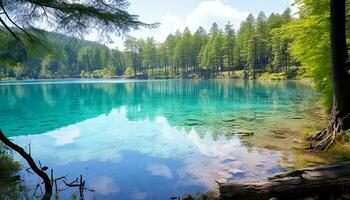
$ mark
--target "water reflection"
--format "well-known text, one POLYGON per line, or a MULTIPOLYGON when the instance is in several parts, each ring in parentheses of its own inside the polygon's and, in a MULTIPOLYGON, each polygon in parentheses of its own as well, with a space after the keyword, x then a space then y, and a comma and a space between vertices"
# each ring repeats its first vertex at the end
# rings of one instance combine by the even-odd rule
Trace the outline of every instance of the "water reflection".
POLYGON ((282 109, 288 111, 288 107, 296 111, 304 110, 314 104, 314 93, 309 86, 304 85, 294 82, 266 83, 260 82, 238 81, 153 81, 149 82, 109 83, 79 83, 71 84, 67 83, 53 84, 0 85, 0 111, 7 116, 0 118, 0 123, 3 129, 12 135, 37 134, 52 130, 104 114, 108 113, 114 108, 118 108, 122 106, 128 106, 128 120, 149 119, 153 120, 160 115, 166 117, 172 126, 200 125, 207 124, 202 131, 205 131, 226 116, 239 116, 242 112, 252 117, 257 112, 276 111, 282 109), (21 122, 14 125, 14 121, 21 122))
POLYGON ((151 175, 156 176, 160 176, 170 179, 174 178, 173 177, 173 175, 170 169, 166 165, 162 164, 151 164, 146 166, 146 170, 149 171, 151 175))
MULTIPOLYGON (((0 112, 5 113, 0 119, 1 128, 18 143, 23 146, 31 142, 33 155, 42 162, 55 169, 57 176, 67 175, 74 177, 84 174, 90 187, 96 188, 96 199, 167 199, 185 192, 205 191, 212 188, 215 180, 222 182, 243 179, 262 179, 273 173, 284 171, 277 163, 286 156, 279 151, 256 148, 254 141, 269 133, 280 124, 291 130, 295 127, 295 123, 306 117, 306 111, 315 105, 316 95, 309 86, 294 82, 218 81, 172 81, 118 82, 108 81, 100 82, 78 81, 54 83, 4 84, 0 85, 0 112), (254 131, 254 136, 243 140, 231 133, 244 130, 254 131)), ((28 183, 38 183, 35 177, 24 175, 28 183)))
POLYGON ((120 188, 115 184, 113 179, 109 177, 103 176, 101 176, 92 181, 93 183, 90 185, 96 190, 97 194, 98 194, 106 196, 106 195, 115 194, 119 192, 120 190, 120 188))
POLYGON ((126 107, 122 107, 118 110, 112 110, 109 114, 100 116, 53 131, 37 135, 15 137, 16 142, 24 146, 30 140, 32 145, 32 154, 42 161, 49 164, 58 173, 63 175, 68 172, 73 177, 79 175, 79 168, 82 172, 85 167, 89 168, 89 182, 96 190, 97 195, 112 197, 120 197, 132 199, 129 192, 133 190, 141 192, 149 197, 161 199, 169 197, 169 194, 181 194, 181 192, 196 192, 196 190, 206 190, 212 188, 216 179, 222 182, 234 179, 264 178, 273 172, 283 171, 276 163, 282 157, 279 153, 266 150, 257 150, 249 151, 242 145, 237 137, 229 139, 222 135, 214 141, 209 133, 201 138, 193 128, 188 134, 185 129, 176 128, 171 126, 164 117, 160 116, 154 120, 142 120, 132 121, 128 120, 126 107), (149 187, 150 183, 154 187, 149 187))

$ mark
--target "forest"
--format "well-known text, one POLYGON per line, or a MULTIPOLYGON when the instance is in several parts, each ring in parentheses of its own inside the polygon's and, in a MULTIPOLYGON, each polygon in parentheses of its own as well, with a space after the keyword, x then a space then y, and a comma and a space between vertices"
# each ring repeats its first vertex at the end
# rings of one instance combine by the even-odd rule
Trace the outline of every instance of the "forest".
MULTIPOLYGON (((264 73, 285 73, 288 78, 295 78, 299 63, 292 59, 289 50, 292 40, 280 36, 278 29, 297 19, 292 17, 289 7, 281 14, 273 12, 268 18, 263 11, 256 18, 251 14, 242 22, 239 30, 234 30, 229 21, 222 30, 215 22, 209 30, 200 27, 193 33, 186 27, 182 32, 178 31, 168 35, 164 42, 158 43, 155 38, 138 39, 128 35, 124 44, 125 48, 123 51, 112 49, 98 43, 78 39, 52 32, 41 32, 54 50, 38 52, 24 62, 1 65, 0 78, 15 78, 19 79, 34 78, 66 78, 70 77, 95 78, 103 78, 117 76, 122 76, 144 78, 194 78, 198 77, 209 78, 219 77, 230 78, 249 78, 256 79, 257 75, 264 73), (241 74, 234 73, 241 70, 241 74)), ((10 39, 1 41, 2 48, 7 48, 12 44, 10 39)), ((10 52, 12 57, 16 57, 16 51, 10 52)))

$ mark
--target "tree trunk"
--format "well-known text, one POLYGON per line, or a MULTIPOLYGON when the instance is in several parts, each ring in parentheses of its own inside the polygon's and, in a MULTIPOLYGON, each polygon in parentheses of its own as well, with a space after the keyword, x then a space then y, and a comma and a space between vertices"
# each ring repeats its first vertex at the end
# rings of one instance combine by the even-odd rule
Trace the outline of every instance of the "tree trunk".
POLYGON ((336 112, 337 119, 345 118, 342 125, 342 129, 345 130, 350 128, 350 118, 346 116, 350 114, 350 77, 349 72, 347 66, 347 61, 348 57, 346 45, 345 17, 345 11, 346 7, 345 0, 331 0, 331 60, 333 76, 334 94, 334 101, 333 108, 336 112))
POLYGON ((346 9, 346 0, 330 0, 330 31, 331 53, 331 66, 333 78, 333 88, 334 94, 333 105, 328 127, 318 132, 315 137, 311 138, 310 148, 317 150, 327 150, 334 142, 337 134, 342 131, 350 129, 350 93, 349 89, 350 83, 350 78, 349 71, 347 64, 348 55, 346 45, 345 17, 346 9))

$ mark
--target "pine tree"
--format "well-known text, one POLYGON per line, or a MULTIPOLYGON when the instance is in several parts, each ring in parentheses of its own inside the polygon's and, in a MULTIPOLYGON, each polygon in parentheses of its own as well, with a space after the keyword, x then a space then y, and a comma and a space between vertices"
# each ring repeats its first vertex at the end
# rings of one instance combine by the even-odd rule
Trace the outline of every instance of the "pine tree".
POLYGON ((225 31, 223 47, 224 59, 224 68, 225 66, 228 70, 232 70, 232 69, 235 64, 234 56, 235 56, 234 50, 235 46, 236 38, 234 29, 232 27, 232 23, 231 25, 229 21, 225 26, 225 31))

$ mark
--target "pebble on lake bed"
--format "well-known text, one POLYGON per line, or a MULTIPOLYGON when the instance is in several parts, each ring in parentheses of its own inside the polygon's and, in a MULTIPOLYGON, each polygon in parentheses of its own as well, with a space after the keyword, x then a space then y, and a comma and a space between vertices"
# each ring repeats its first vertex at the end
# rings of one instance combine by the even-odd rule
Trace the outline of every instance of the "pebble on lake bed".
POLYGON ((235 135, 240 136, 250 136, 254 135, 254 132, 253 131, 245 130, 234 130, 236 131, 226 133, 227 136, 235 135))

